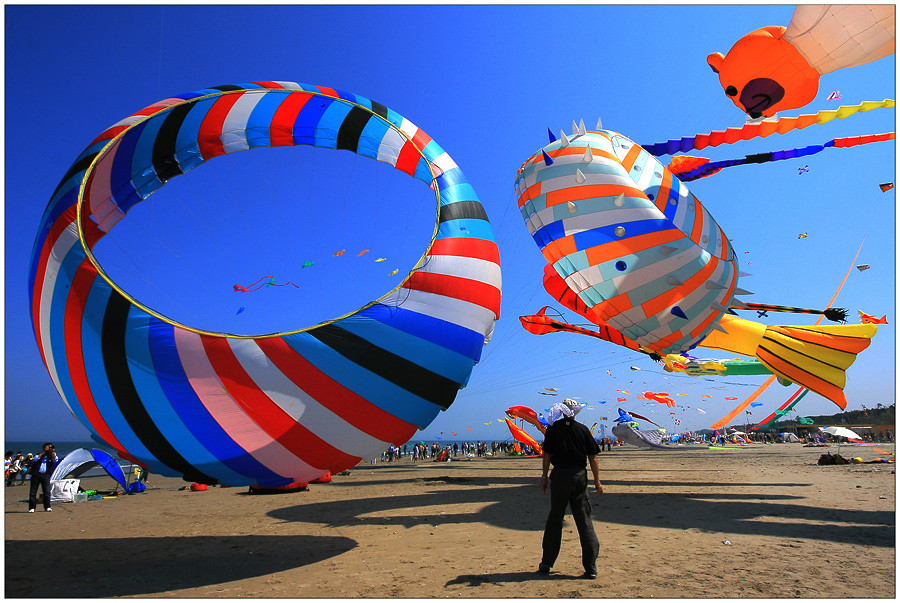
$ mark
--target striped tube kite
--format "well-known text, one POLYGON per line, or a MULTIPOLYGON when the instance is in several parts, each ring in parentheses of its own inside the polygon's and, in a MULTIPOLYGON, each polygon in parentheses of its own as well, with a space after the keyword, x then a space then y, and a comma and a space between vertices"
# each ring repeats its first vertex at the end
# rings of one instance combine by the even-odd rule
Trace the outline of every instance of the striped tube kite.
MULTIPOLYGON (((692 192, 655 157, 623 135, 609 130, 585 131, 582 121, 570 138, 563 133, 533 155, 518 169, 515 184, 521 216, 546 260, 544 288, 563 304, 600 328, 592 335, 648 354, 658 360, 667 354, 682 354, 697 346, 723 350, 755 358, 782 381, 801 384, 845 408, 845 372, 878 329, 874 325, 768 326, 737 317, 733 309, 745 307, 735 296, 751 294, 738 286, 739 270, 733 248, 721 228, 692 192)), ((531 332, 549 333, 560 329, 543 314, 520 319, 531 332)))
POLYGON ((892 4, 876 5, 853 4, 849 5, 798 5, 788 26, 768 26, 753 31, 740 38, 726 55, 716 52, 707 56, 707 63, 718 76, 723 90, 736 106, 753 118, 773 116, 776 111, 802 107, 813 101, 818 91, 820 76, 840 69, 866 64, 895 53, 895 8, 892 4))
POLYGON ((394 444, 402 444, 450 406, 478 359, 500 312, 500 255, 485 211, 459 167, 423 130, 384 105, 351 93, 305 84, 266 81, 213 87, 161 100, 106 129, 79 155, 54 192, 37 232, 30 269, 30 296, 35 337, 52 381, 72 413, 92 434, 118 451, 119 455, 163 475, 209 484, 278 486, 340 472, 394 444), (260 147, 302 145, 350 151, 383 162, 429 185, 436 197, 437 226, 425 255, 398 288, 345 317, 312 327, 256 336, 243 336, 201 331, 166 318, 122 291, 96 262, 91 250, 132 208, 169 180, 219 156, 260 147))

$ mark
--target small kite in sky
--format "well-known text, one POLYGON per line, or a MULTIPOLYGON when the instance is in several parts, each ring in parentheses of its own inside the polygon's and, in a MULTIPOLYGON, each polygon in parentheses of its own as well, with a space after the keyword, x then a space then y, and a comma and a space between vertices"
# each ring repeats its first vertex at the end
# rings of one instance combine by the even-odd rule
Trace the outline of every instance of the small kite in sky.
POLYGON ((841 98, 842 98, 842 96, 839 90, 833 90, 828 96, 826 100, 829 101, 837 100, 841 98))
POLYGON ((492 424, 493 421, 488 422, 484 423, 484 424, 488 426, 492 424))
POLYGON ((345 250, 343 249, 335 252, 334 252, 333 256, 335 257, 343 255, 345 252, 345 250))
POLYGON ((764 404, 761 402, 754 402, 749 406, 754 407, 762 406, 764 404))
POLYGON ((399 271, 399 269, 396 269, 391 272, 390 272, 388 276, 392 276, 398 273, 399 271))
POLYGON ((302 268, 304 268, 309 267, 314 265, 314 262, 309 260, 304 262, 303 263, 301 267, 302 268))
POLYGON ((244 306, 242 306, 237 310, 236 315, 242 313, 245 309, 246 307, 244 306))
POLYGON ((766 310, 758 310, 757 313, 759 318, 766 317, 768 317, 768 315, 766 310))
POLYGON ((736 400, 739 398, 735 397, 726 397, 723 399, 728 400, 736 400))
POLYGON ((377 262, 381 262, 386 260, 388 258, 385 258, 381 257, 383 258, 378 258, 374 261, 377 262))
POLYGON ((276 280, 274 276, 264 276, 257 281, 245 287, 244 287, 239 284, 235 284, 232 289, 236 292, 241 292, 248 293, 257 291, 264 287, 273 286, 284 286, 291 285, 297 288, 300 288, 294 283, 289 281, 285 283, 281 284, 275 282, 276 280))
POLYGON ((886 315, 884 315, 880 318, 876 318, 874 315, 870 315, 862 312, 863 311, 858 311, 860 315, 861 321, 864 324, 868 323, 873 324, 889 324, 886 318, 886 315))
POLYGON ((870 265, 866 264, 861 264, 856 266, 856 267, 859 271, 863 271, 869 269, 870 267, 870 265))
POLYGON ((798 235, 798 239, 802 238, 806 238, 807 237, 807 233, 801 233, 798 235))
POLYGON ((630 369, 633 371, 638 371, 642 370, 642 369, 636 366, 630 366, 630 369))
POLYGON ((895 187, 893 182, 889 182, 887 183, 883 183, 879 185, 882 192, 885 192, 895 187))
POLYGON ((363 249, 358 255, 358 257, 361 256, 366 253, 370 251, 369 249, 363 249))
POLYGON ((798 175, 802 174, 802 173, 810 171, 809 170, 808 165, 798 168, 798 175))

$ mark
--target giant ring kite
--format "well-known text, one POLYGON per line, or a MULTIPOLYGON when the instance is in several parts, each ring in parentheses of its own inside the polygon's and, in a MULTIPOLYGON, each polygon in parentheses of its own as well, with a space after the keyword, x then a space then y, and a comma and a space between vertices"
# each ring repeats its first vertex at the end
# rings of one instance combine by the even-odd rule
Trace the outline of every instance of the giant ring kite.
POLYGON ((29 275, 32 320, 37 344, 56 388, 75 417, 95 436, 127 458, 161 474, 209 484, 280 486, 347 469, 383 451, 390 443, 402 444, 449 407, 468 378, 499 316, 501 295, 500 258, 492 230, 480 201, 458 166, 425 132, 384 105, 351 93, 305 84, 267 81, 214 87, 162 100, 107 128, 79 155, 51 197, 35 241, 29 275), (134 207, 169 180, 217 156, 263 146, 302 145, 346 150, 386 163, 430 185, 437 199, 437 223, 428 249, 401 286, 347 316, 304 329, 252 336, 208 332, 180 324, 141 304, 113 283, 91 254, 96 243, 134 207))

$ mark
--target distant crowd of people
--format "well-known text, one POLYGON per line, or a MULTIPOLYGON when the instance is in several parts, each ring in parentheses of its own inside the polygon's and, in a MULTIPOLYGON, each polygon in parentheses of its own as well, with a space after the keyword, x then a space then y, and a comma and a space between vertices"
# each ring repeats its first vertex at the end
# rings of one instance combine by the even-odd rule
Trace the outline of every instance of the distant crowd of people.
MULTIPOLYGON (((380 462, 392 462, 404 460, 415 462, 426 460, 444 460, 457 457, 461 454, 466 457, 482 457, 502 455, 521 455, 530 456, 538 453, 530 445, 509 441, 499 442, 455 442, 451 444, 443 445, 434 442, 427 446, 422 442, 415 444, 405 444, 401 446, 392 445, 383 452, 380 458, 380 462)), ((616 442, 608 438, 601 438, 596 440, 600 449, 609 451, 616 442)), ((371 459, 370 464, 376 464, 379 459, 371 459)))

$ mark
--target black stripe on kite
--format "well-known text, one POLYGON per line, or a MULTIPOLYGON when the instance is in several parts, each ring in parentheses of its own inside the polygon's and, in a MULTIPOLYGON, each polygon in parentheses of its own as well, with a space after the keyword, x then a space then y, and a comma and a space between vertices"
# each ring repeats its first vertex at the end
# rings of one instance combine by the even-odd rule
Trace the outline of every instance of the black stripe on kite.
POLYGON ((235 85, 221 85, 219 86, 213 86, 209 88, 212 89, 219 90, 225 92, 230 91, 245 90, 245 88, 241 86, 235 85))
POLYGON ((197 102, 189 102, 173 108, 165 118, 156 137, 152 151, 152 162, 156 173, 160 180, 164 182, 183 173, 175 157, 177 136, 183 123, 191 109, 195 106, 197 102))
POLYGON ((413 362, 379 347, 369 341, 334 324, 330 324, 311 329, 308 333, 346 358, 390 382, 415 395, 446 409, 451 405, 460 387, 460 384, 433 372, 413 362))
POLYGON ((350 151, 356 154, 358 147, 359 139, 365 127, 372 115, 369 111, 358 106, 353 106, 345 118, 340 127, 337 135, 336 148, 350 151))
POLYGON ((93 153, 84 157, 71 166, 58 185, 51 196, 51 199, 55 197, 62 186, 77 173, 85 171, 99 154, 100 153, 93 153))
POLYGON ((446 221, 458 219, 479 219, 487 221, 488 217, 482 205, 479 201, 469 200, 464 200, 444 205, 440 207, 440 213, 439 222, 442 223, 446 221))
POLYGON ((126 325, 129 311, 132 305, 125 297, 114 291, 110 295, 103 319, 101 345, 103 361, 110 387, 113 397, 128 425, 146 447, 150 453, 164 464, 182 473, 185 480, 213 485, 217 483, 216 479, 206 475, 194 467, 179 454, 165 438, 151 418, 139 397, 131 377, 131 373, 126 356, 125 341, 126 325))
POLYGON ((388 110, 386 106, 373 100, 371 101, 372 107, 372 111, 376 114, 387 120, 388 115, 388 110))

